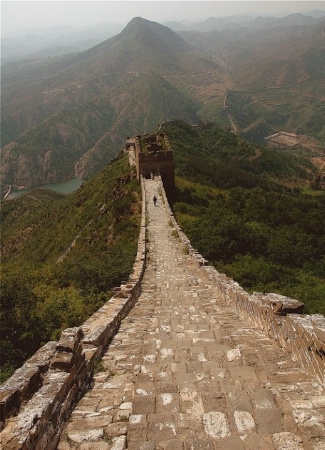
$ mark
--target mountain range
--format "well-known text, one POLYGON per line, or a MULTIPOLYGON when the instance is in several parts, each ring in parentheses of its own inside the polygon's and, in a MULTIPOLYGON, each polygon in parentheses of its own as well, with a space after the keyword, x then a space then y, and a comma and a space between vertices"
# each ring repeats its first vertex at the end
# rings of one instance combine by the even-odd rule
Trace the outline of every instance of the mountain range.
POLYGON ((197 31, 204 32, 236 29, 240 26, 241 28, 254 29, 276 28, 278 26, 304 25, 315 24, 320 20, 325 17, 325 11, 315 11, 304 12, 304 14, 298 13, 286 15, 284 17, 264 16, 259 15, 255 16, 247 15, 230 16, 215 18, 216 17, 211 17, 202 22, 187 24, 176 22, 171 22, 165 25, 167 25, 174 30, 181 31, 197 31))
POLYGON ((35 58, 2 65, 2 148, 1 167, 2 183, 23 186, 30 186, 77 177, 86 178, 97 172, 118 153, 126 136, 155 131, 160 123, 175 119, 182 119, 192 123, 212 120, 229 129, 230 124, 223 106, 228 92, 229 105, 242 133, 253 139, 290 126, 289 132, 298 128, 322 141, 325 137, 325 79, 325 23, 323 19, 298 15, 285 19, 254 18, 254 26, 230 26, 226 29, 205 31, 216 22, 211 20, 203 26, 204 31, 173 31, 168 27, 140 18, 133 18, 121 33, 85 51, 59 57, 35 58), (279 91, 284 101, 278 101, 279 91), (306 120, 301 112, 305 108, 306 120))
POLYGON ((41 29, 36 28, 14 33, 4 32, 1 41, 1 59, 2 65, 11 62, 28 58, 31 59, 40 57, 59 56, 75 52, 80 52, 92 47, 116 35, 123 29, 123 25, 108 22, 85 28, 81 28, 72 26, 60 26, 41 29))

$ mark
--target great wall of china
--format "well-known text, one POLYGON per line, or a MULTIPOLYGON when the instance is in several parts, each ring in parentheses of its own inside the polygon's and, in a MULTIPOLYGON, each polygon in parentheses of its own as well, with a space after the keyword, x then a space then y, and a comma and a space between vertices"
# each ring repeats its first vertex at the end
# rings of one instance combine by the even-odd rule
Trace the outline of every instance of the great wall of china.
POLYGON ((155 450, 220 449, 227 450, 321 450, 325 448, 325 317, 320 315, 302 315, 302 302, 275 294, 248 293, 233 280, 217 272, 193 247, 178 225, 170 209, 162 180, 157 172, 149 179, 143 178, 138 164, 137 170, 142 186, 142 215, 137 255, 130 279, 115 290, 114 296, 81 326, 64 330, 58 342, 49 342, 37 352, 0 387, 1 444, 4 450, 72 450, 155 450), (157 194, 158 204, 153 206, 152 196, 157 194))

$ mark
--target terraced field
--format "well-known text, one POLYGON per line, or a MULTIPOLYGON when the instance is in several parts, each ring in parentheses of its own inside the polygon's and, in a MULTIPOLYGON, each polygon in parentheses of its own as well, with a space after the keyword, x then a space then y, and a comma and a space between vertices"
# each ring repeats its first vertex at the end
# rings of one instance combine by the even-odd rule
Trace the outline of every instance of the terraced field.
POLYGON ((183 65, 186 73, 185 75, 166 75, 165 78, 172 82, 175 86, 200 103, 205 103, 217 97, 223 97, 226 91, 229 86, 228 77, 223 67, 219 65, 217 60, 212 59, 209 61, 206 59, 192 58, 190 57, 185 60, 183 65))
POLYGON ((269 90, 252 96, 254 103, 259 103, 267 107, 275 107, 279 106, 286 105, 291 101, 292 101, 294 96, 293 97, 292 93, 281 89, 282 90, 269 90))
POLYGON ((325 78, 316 80, 308 80, 290 87, 268 89, 255 91, 233 92, 228 97, 228 105, 231 109, 232 114, 239 126, 241 133, 245 136, 251 139, 258 138, 261 140, 268 134, 272 134, 281 130, 310 135, 319 141, 320 145, 324 144, 325 132, 325 78))

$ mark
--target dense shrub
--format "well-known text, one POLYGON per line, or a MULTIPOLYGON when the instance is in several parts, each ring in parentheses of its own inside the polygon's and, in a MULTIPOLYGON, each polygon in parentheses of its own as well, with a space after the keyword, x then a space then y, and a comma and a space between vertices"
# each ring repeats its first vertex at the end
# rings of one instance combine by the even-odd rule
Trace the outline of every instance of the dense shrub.
POLYGON ((128 278, 133 265, 136 253, 140 222, 139 185, 131 173, 125 157, 108 166, 96 177, 88 181, 75 193, 65 197, 38 191, 2 205, 3 255, 1 274, 0 320, 1 334, 0 344, 2 372, 1 376, 2 382, 19 366, 44 343, 58 337, 62 329, 80 324, 110 298, 112 288, 128 278))
POLYGON ((306 311, 325 313, 324 291, 325 287, 325 220, 325 194, 320 192, 316 195, 310 189, 308 194, 309 173, 313 171, 310 160, 288 155, 282 152, 263 148, 225 131, 213 124, 209 124, 193 127, 181 122, 174 122, 166 125, 164 129, 174 150, 177 178, 177 190, 173 207, 177 219, 194 246, 219 269, 233 277, 247 289, 280 293, 298 298, 306 303, 306 311))

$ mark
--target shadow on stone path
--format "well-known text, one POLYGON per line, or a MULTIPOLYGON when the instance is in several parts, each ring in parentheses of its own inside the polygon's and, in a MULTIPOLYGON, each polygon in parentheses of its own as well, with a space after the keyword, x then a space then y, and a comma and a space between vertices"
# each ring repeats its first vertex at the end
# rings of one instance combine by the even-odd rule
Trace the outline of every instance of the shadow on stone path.
POLYGON ((160 192, 158 180, 144 180, 148 203, 148 216, 149 248, 147 268, 144 276, 142 293, 135 307, 125 319, 103 358, 101 371, 95 375, 92 389, 78 403, 62 434, 58 449, 105 450, 188 450, 192 449, 237 450, 325 450, 325 394, 321 386, 282 351, 275 342, 248 326, 236 316, 232 309, 216 296, 205 274, 185 251, 170 223, 160 192), (153 195, 158 197, 157 207, 153 205, 153 195))

